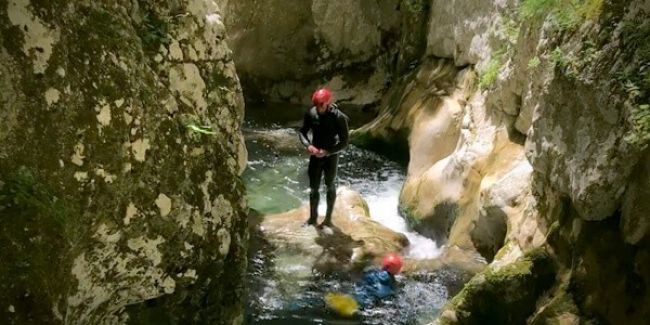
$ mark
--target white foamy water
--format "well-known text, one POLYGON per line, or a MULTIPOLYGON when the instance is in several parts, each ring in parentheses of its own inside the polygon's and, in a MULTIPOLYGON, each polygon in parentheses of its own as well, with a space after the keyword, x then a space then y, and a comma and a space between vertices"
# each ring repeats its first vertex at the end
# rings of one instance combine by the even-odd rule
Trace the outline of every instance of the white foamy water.
POLYGON ((383 225, 394 231, 405 234, 409 240, 410 244, 406 253, 406 257, 421 259, 428 259, 437 257, 441 254, 441 250, 435 242, 413 231, 409 230, 405 220, 399 214, 398 208, 400 191, 403 181, 401 177, 395 177, 383 182, 379 187, 377 193, 369 193, 365 198, 369 206, 371 217, 383 225))
MULTIPOLYGON (((441 253, 441 249, 436 242, 417 233, 409 229, 405 219, 400 216, 398 208, 399 202, 399 196, 404 179, 402 175, 396 174, 389 175, 386 180, 369 180, 363 183, 349 185, 353 189, 360 192, 367 203, 369 207, 371 218, 386 227, 394 231, 404 234, 408 239, 410 244, 405 253, 405 257, 417 259, 429 259, 438 257, 441 253)), ((326 206, 322 199, 319 205, 319 214, 325 215, 326 206)))

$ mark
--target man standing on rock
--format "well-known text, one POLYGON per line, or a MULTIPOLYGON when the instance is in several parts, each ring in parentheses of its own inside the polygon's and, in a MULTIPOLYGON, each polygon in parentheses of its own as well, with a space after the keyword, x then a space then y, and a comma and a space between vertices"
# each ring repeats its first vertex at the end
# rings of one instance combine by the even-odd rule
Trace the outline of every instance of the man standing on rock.
POLYGON ((349 118, 339 110, 337 105, 332 100, 332 93, 327 89, 322 88, 315 91, 312 97, 312 102, 314 106, 309 109, 304 116, 303 126, 299 130, 300 139, 310 155, 308 171, 310 186, 310 214, 307 225, 316 225, 318 215, 319 191, 321 178, 324 174, 327 191, 327 208, 325 218, 321 226, 332 226, 331 217, 336 197, 336 179, 338 163, 338 153, 347 147, 349 134, 348 125, 349 118), (312 133, 311 142, 308 136, 310 130, 312 133))

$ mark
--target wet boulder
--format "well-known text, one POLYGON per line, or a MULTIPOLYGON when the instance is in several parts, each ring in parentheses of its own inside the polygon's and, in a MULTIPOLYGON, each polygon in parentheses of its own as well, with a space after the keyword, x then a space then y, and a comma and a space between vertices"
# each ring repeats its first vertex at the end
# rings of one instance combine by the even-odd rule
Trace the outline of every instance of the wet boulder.
POLYGON ((408 240, 403 234, 395 232, 383 226, 370 218, 368 207, 360 194, 347 188, 340 188, 332 217, 333 227, 322 227, 306 226, 305 222, 309 215, 309 207, 305 206, 284 213, 262 216, 255 229, 273 248, 276 259, 276 267, 281 270, 287 267, 298 273, 302 270, 306 276, 314 270, 326 273, 340 271, 348 271, 354 268, 360 268, 390 252, 400 251, 409 245, 408 240))

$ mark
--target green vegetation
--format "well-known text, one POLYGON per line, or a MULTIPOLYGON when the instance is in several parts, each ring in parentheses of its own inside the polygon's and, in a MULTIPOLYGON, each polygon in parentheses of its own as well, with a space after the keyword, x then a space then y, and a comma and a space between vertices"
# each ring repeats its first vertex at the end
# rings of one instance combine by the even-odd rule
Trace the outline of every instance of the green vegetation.
MULTIPOLYGON (((46 309, 42 307, 70 288, 68 279, 64 273, 69 277, 71 248, 78 246, 79 220, 75 219, 74 208, 64 199, 56 196, 52 190, 42 182, 36 173, 23 166, 12 170, 0 170, 0 246, 2 247, 0 269, 0 282, 11 285, 0 286, 0 300, 16 302, 16 310, 29 310, 28 323, 36 319, 35 323, 45 323, 46 318, 51 320, 51 314, 46 314, 46 309), (16 297, 23 297, 17 301, 16 297)), ((24 315, 15 315, 20 319, 24 315)))
POLYGON ((528 68, 531 69, 536 69, 541 63, 541 59, 540 61, 539 57, 536 56, 529 60, 528 64, 528 68))
POLYGON ((523 0, 519 8, 520 21, 524 21, 532 19, 543 19, 549 16, 556 25, 562 29, 572 29, 578 26, 587 20, 595 20, 601 15, 603 4, 603 0, 523 0))
POLYGON ((21 211, 28 211, 33 210, 33 212, 43 213, 51 220, 61 226, 64 225, 66 219, 69 214, 68 209, 64 203, 50 192, 44 185, 38 182, 30 170, 23 166, 8 176, 0 191, 0 211, 13 209, 17 209, 21 211))
POLYGON ((503 18, 503 22, 493 35, 503 44, 501 48, 493 52, 490 60, 479 73, 479 86, 483 89, 487 89, 494 85, 502 68, 508 57, 512 54, 518 39, 520 31, 520 24, 512 17, 511 13, 506 13, 503 18))
POLYGON ((625 137, 625 141, 631 144, 639 147, 643 150, 650 142, 650 104, 646 103, 642 104, 638 104, 638 98, 647 90, 642 90, 635 84, 631 81, 628 81, 625 87, 629 97, 627 104, 631 107, 630 112, 629 121, 631 125, 631 129, 625 137))
POLYGON ((623 44, 622 48, 627 49, 624 55, 629 63, 616 78, 623 84, 624 89, 628 96, 626 103, 630 109, 628 120, 630 126, 630 130, 625 138, 626 142, 638 147, 643 150, 650 144, 650 42, 647 41, 650 37, 650 22, 641 15, 635 19, 624 23, 621 34, 623 44))
POLYGON ((588 61, 583 58, 579 58, 575 56, 572 52, 568 53, 564 52, 560 47, 556 47, 550 54, 550 60, 554 67, 558 69, 564 74, 564 76, 570 79, 574 79, 577 78, 580 72, 584 67, 588 61))
POLYGON ((484 69, 480 74, 479 80, 479 84, 482 89, 486 89, 492 86, 497 79, 499 73, 502 67, 503 63, 504 55, 504 51, 497 51, 493 56, 484 69))
POLYGON ((13 172, 9 173, 5 178, 0 189, 0 211, 9 216, 29 216, 34 219, 38 220, 55 234, 68 241, 71 245, 75 243, 79 235, 76 231, 78 227, 74 226, 76 222, 73 218, 75 209, 70 204, 67 200, 57 197, 52 190, 38 180, 36 176, 26 167, 22 166, 13 172))
POLYGON ((519 24, 513 19, 507 18, 504 20, 503 27, 503 32, 505 37, 510 44, 508 45, 514 45, 517 43, 517 39, 519 35, 520 29, 520 24, 519 24))
POLYGON ((568 63, 566 56, 561 48, 557 47, 552 51, 550 55, 550 59, 554 66, 562 68, 566 67, 568 63))
POLYGON ((459 294, 454 297, 448 304, 446 308, 455 311, 455 320, 448 319, 443 315, 440 320, 440 324, 524 324, 526 320, 535 310, 537 301, 540 295, 552 285, 555 275, 555 271, 550 255, 542 248, 538 248, 526 252, 524 256, 515 261, 499 269, 488 268, 476 276, 466 284, 459 294))
POLYGON ((145 2, 141 2, 143 13, 143 21, 138 27, 138 34, 142 40, 145 51, 152 53, 156 53, 161 45, 169 45, 171 41, 169 34, 169 21, 158 15, 153 7, 145 2))

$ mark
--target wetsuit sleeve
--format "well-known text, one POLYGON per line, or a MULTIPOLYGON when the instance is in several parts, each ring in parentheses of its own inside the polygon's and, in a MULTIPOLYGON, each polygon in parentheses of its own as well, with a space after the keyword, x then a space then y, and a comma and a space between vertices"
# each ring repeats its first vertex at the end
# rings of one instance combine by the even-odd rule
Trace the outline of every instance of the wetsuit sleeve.
POLYGON ((306 147, 307 147, 312 144, 311 143, 308 137, 308 133, 311 128, 311 119, 308 113, 305 113, 302 126, 299 130, 299 137, 302 144, 306 147))
POLYGON ((342 114, 337 117, 337 130, 339 141, 329 152, 330 155, 336 154, 340 152, 345 149, 348 145, 349 141, 349 137, 348 118, 342 114))

